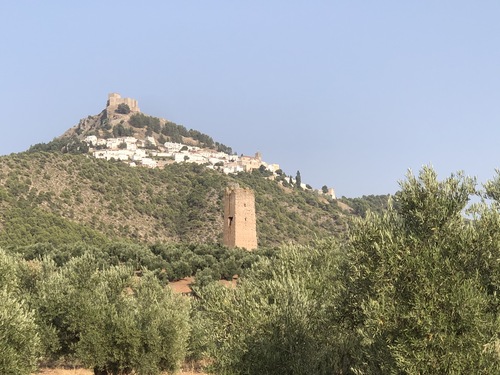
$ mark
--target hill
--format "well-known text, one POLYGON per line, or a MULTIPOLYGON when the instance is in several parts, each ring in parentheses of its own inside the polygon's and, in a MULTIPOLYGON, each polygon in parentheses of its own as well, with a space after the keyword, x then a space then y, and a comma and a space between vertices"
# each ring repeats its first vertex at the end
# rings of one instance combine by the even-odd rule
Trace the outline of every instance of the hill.
POLYGON ((210 136, 163 119, 141 113, 136 100, 114 93, 109 95, 105 109, 96 115, 86 117, 52 142, 32 146, 27 152, 0 157, 0 246, 23 246, 39 243, 68 243, 81 241, 98 244, 107 239, 120 239, 142 243, 176 242, 191 243, 220 243, 222 228, 222 200, 224 188, 232 182, 255 190, 259 247, 271 247, 285 242, 304 244, 315 238, 334 236, 344 231, 348 216, 364 215, 366 209, 378 210, 386 207, 388 196, 335 200, 334 190, 323 187, 322 191, 313 191, 311 187, 285 174, 278 165, 264 162, 259 152, 253 157, 234 154, 231 148, 213 140, 210 136))
MULTIPOLYGON (((278 164, 265 162, 259 151, 253 156, 238 155, 229 147, 213 140, 210 136, 193 129, 188 130, 183 126, 168 120, 147 115, 140 112, 136 100, 122 97, 118 94, 112 92, 109 96, 106 108, 99 114, 85 118, 61 136, 46 144, 38 144, 30 148, 29 152, 44 151, 59 151, 67 153, 89 154, 98 159, 119 160, 131 166, 141 166, 151 168, 161 168, 172 163, 194 163, 229 174, 259 169, 270 177, 277 179, 282 186, 296 185, 305 189, 313 190, 310 186, 301 182, 299 171, 296 178, 285 175, 278 164)), ((321 193, 335 198, 334 189, 324 186, 321 193)))
POLYGON ((222 226, 222 197, 225 186, 232 181, 254 189, 256 194, 257 228, 260 246, 271 246, 286 242, 305 243, 316 237, 332 236, 344 230, 346 215, 338 206, 335 200, 307 191, 283 187, 276 181, 266 179, 266 174, 260 170, 229 175, 196 164, 182 163, 168 165, 161 169, 133 168, 122 163, 96 159, 83 155, 64 154, 57 152, 30 152, 0 157, 0 245, 26 245, 41 242, 94 241, 98 242, 105 238, 119 238, 145 243, 165 242, 216 243, 220 241, 222 226))

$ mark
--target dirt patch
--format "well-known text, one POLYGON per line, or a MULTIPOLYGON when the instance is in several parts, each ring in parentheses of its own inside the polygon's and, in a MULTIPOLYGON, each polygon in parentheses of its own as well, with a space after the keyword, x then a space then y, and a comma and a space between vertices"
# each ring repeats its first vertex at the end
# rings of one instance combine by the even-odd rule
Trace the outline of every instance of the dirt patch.
MULTIPOLYGON (((93 375, 93 371, 88 369, 61 369, 57 368, 55 369, 41 369, 36 373, 32 375, 93 375)), ((201 372, 194 370, 186 369, 181 371, 176 374, 181 375, 207 375, 207 373, 201 372)))
POLYGON ((93 375, 93 371, 86 369, 61 369, 58 368, 54 369, 41 369, 35 374, 38 375, 93 375))
MULTIPOLYGON (((174 293, 179 293, 189 295, 192 291, 189 285, 194 283, 195 279, 194 277, 189 277, 173 282, 171 282, 168 284, 174 293)), ((219 283, 227 287, 235 289, 238 281, 238 275, 234 275, 231 281, 225 280, 219 280, 219 283)))
POLYGON ((346 204, 337 200, 336 202, 338 206, 342 211, 349 212, 354 212, 354 209, 349 206, 346 204))
POLYGON ((173 282, 171 282, 168 284, 174 293, 179 293, 188 294, 192 292, 192 291, 189 285, 193 283, 194 283, 194 277, 189 277, 173 282))

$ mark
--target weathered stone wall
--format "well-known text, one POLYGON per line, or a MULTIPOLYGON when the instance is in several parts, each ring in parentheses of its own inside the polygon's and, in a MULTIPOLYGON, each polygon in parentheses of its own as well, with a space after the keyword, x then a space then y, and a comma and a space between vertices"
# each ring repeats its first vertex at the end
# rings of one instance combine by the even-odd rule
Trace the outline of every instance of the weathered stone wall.
POLYGON ((224 199, 224 221, 223 244, 231 248, 239 247, 249 250, 257 249, 256 217, 255 212, 255 198, 253 190, 241 188, 237 185, 226 188, 224 199))
POLYGON ((140 109, 139 109, 137 100, 130 98, 122 98, 120 94, 116 93, 109 93, 108 98, 107 105, 108 113, 112 111, 114 112, 118 106, 118 105, 123 103, 128 105, 132 113, 133 112, 140 112, 140 109))

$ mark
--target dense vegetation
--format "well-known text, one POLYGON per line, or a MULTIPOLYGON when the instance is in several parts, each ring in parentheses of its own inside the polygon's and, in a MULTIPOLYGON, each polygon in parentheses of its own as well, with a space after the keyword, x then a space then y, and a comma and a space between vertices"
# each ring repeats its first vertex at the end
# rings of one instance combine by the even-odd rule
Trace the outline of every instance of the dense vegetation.
POLYGON ((343 197, 339 200, 346 204, 353 209, 353 213, 358 216, 365 217, 368 212, 377 213, 382 213, 388 209, 389 203, 390 195, 369 195, 367 196, 363 196, 360 198, 351 198, 343 197))
POLYGON ((130 113, 130 107, 125 103, 120 103, 115 111, 117 113, 122 114, 126 114, 130 113))
POLYGON ((27 152, 31 153, 38 152, 56 152, 76 154, 87 154, 89 151, 89 147, 86 143, 75 137, 69 137, 67 138, 56 138, 51 141, 47 143, 42 143, 36 144, 30 147, 27 152))
POLYGON ((113 117, 109 118, 106 110, 97 115, 82 119, 78 125, 70 129, 61 137, 56 138, 48 143, 39 143, 29 148, 28 152, 52 151, 65 152, 76 154, 89 152, 87 144, 81 141, 87 136, 93 135, 103 138, 134 136, 139 139, 145 139, 146 135, 154 138, 161 144, 165 143, 167 140, 172 142, 194 144, 206 148, 214 149, 229 154, 233 154, 232 148, 216 141, 208 135, 193 129, 188 130, 185 126, 166 120, 140 113, 131 113, 127 104, 122 104, 114 111, 118 118, 113 117))
POLYGON ((262 171, 256 170, 253 174, 244 173, 234 176, 228 176, 195 164, 171 164, 162 169, 133 168, 119 162, 109 162, 78 155, 39 152, 16 154, 0 157, 0 229, 0 245, 6 246, 45 243, 57 244, 84 241, 97 244, 103 241, 103 237, 110 239, 120 238, 147 243, 164 242, 219 243, 222 229, 222 200, 225 188, 229 182, 236 182, 243 186, 251 187, 256 193, 257 229, 260 246, 269 247, 285 242, 306 243, 314 236, 321 237, 337 234, 345 228, 345 216, 335 202, 311 192, 285 188, 276 182, 265 178, 262 171))
POLYGON ((424 169, 418 177, 410 175, 395 198, 396 204, 384 214, 369 214, 353 223, 347 241, 321 240, 313 245, 284 247, 273 259, 264 259, 242 278, 237 289, 228 289, 212 284, 200 293, 201 298, 197 303, 197 324, 194 328, 199 350, 214 358, 213 367, 215 373, 232 374, 500 374, 500 226, 500 178, 488 185, 484 196, 497 199, 489 205, 484 201, 468 208, 472 221, 461 214, 475 190, 474 181, 459 174, 439 183, 433 170, 424 169))
POLYGON ((128 123, 134 128, 146 128, 146 134, 151 135, 155 134, 159 136, 166 136, 171 142, 184 143, 185 138, 191 139, 198 143, 202 147, 214 149, 229 154, 233 154, 232 148, 215 141, 208 135, 193 129, 188 129, 182 125, 177 124, 171 121, 162 121, 161 119, 140 113, 136 113, 130 117, 128 123))
POLYGON ((0 292, 3 297, 0 307, 0 374, 30 374, 35 368, 38 356, 42 355, 43 361, 62 360, 68 363, 76 362, 95 369, 95 374, 130 374, 133 370, 141 374, 157 374, 162 370, 174 371, 185 356, 187 339, 189 335, 189 300, 173 295, 156 278, 146 271, 138 278, 131 268, 122 265, 98 267, 98 262, 90 253, 74 258, 59 268, 49 259, 25 262, 0 250, 0 269, 2 276, 8 276, 8 283, 3 283, 0 292))
POLYGON ((205 264, 205 272, 212 269, 208 255, 217 254, 215 265, 229 261, 231 250, 207 246, 161 245, 143 246, 111 243, 104 246, 73 245, 65 249, 51 244, 10 248, 0 251, 0 345, 0 373, 30 374, 40 356, 46 361, 60 361, 92 367, 96 374, 158 374, 160 370, 173 371, 184 358, 206 358, 213 373, 224 374, 498 374, 500 369, 500 176, 486 185, 484 191, 476 192, 475 181, 459 174, 440 181, 431 169, 426 168, 417 176, 409 175, 387 211, 354 219, 345 238, 320 239, 305 245, 290 244, 273 251, 258 253, 243 261, 244 253, 234 252, 241 274, 237 288, 231 289, 209 280, 196 286, 196 299, 175 296, 163 288, 161 273, 179 259, 194 259, 205 264), (469 204, 473 195, 478 203, 469 204))
POLYGON ((240 274, 250 267, 261 255, 273 254, 276 249, 262 249, 252 252, 241 249, 229 249, 221 245, 199 244, 178 244, 174 243, 146 245, 115 241, 108 241, 100 244, 91 244, 83 242, 56 245, 49 243, 41 243, 24 246, 9 246, 3 247, 11 253, 18 255, 27 261, 35 261, 41 259, 51 259, 57 267, 62 267, 72 259, 89 253, 99 265, 124 265, 139 273, 146 269, 153 270, 155 275, 163 284, 196 275, 198 285, 217 280, 226 279, 230 280, 235 275, 240 274))

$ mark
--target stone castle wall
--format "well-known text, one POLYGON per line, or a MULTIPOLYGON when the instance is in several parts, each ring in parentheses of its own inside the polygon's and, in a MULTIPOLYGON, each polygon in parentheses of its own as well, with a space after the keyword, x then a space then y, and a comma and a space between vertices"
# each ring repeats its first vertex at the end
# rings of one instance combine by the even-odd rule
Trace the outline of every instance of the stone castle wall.
POLYGON ((140 111, 137 100, 130 98, 122 98, 120 94, 116 93, 111 93, 108 95, 107 108, 108 112, 114 112, 120 103, 121 104, 127 104, 132 112, 140 112, 140 111))
POLYGON ((224 199, 224 220, 223 243, 230 248, 239 247, 249 250, 257 249, 256 217, 255 212, 255 198, 253 190, 241 188, 236 186, 226 188, 224 199))

